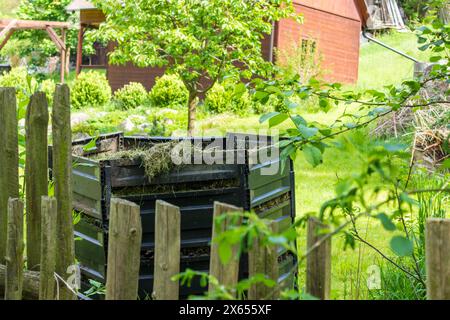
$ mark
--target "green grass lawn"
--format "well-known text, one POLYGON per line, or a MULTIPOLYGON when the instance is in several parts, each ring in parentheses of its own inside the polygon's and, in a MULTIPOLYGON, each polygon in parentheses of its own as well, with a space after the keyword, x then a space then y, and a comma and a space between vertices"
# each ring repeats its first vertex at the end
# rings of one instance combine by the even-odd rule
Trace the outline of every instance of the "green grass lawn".
MULTIPOLYGON (((403 57, 375 43, 370 42, 362 44, 360 54, 359 76, 358 87, 363 89, 374 88, 379 88, 389 84, 399 84, 404 80, 411 79, 414 71, 414 62, 403 57)), ((429 58, 429 52, 423 52, 418 49, 417 40, 416 36, 411 32, 399 32, 393 31, 376 38, 379 40, 398 50, 407 54, 417 59, 417 60, 426 62, 429 58)))

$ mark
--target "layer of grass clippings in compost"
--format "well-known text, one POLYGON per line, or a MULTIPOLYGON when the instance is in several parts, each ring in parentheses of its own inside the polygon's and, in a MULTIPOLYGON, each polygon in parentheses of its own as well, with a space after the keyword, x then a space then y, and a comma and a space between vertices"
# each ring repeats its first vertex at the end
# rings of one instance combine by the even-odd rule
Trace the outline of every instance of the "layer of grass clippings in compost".
POLYGON ((98 161, 124 160, 137 161, 141 162, 141 166, 145 169, 145 174, 149 181, 160 175, 171 171, 175 166, 172 160, 171 155, 173 149, 178 142, 174 141, 164 143, 159 143, 147 148, 141 148, 126 150, 122 150, 114 153, 97 155, 90 157, 98 161))

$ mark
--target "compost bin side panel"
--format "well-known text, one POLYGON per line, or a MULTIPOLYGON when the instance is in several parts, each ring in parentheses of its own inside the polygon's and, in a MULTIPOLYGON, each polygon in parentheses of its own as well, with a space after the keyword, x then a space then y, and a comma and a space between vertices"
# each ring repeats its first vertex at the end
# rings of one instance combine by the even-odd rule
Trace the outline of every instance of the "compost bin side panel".
POLYGON ((79 222, 75 224, 74 228, 75 244, 75 254, 83 274, 90 278, 100 281, 104 281, 106 272, 105 268, 106 260, 105 245, 104 214, 104 180, 103 182, 104 168, 100 163, 85 158, 73 156, 73 161, 74 165, 72 170, 73 178, 73 203, 74 209, 80 216, 79 222))

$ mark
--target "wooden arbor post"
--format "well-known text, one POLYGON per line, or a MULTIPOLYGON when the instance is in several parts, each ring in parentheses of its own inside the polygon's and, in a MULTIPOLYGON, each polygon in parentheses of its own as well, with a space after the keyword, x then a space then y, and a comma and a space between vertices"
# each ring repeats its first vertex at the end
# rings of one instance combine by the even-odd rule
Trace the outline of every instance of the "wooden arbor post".
POLYGON ((30 20, 18 20, 0 19, 0 50, 4 47, 12 35, 16 30, 45 30, 60 52, 61 66, 61 76, 60 81, 64 84, 65 73, 67 58, 67 48, 65 43, 66 31, 70 26, 70 24, 65 22, 40 21, 30 20), (58 35, 55 31, 55 29, 60 29, 61 35, 58 35))

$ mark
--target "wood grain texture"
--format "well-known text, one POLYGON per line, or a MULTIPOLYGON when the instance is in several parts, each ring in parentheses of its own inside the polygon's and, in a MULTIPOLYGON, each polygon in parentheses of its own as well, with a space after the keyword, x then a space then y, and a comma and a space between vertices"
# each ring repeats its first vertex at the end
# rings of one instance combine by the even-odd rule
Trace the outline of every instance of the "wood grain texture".
POLYGON ((42 215, 42 228, 40 266, 40 277, 39 296, 39 300, 55 300, 55 280, 54 276, 56 264, 56 247, 57 243, 56 239, 57 213, 57 203, 55 198, 51 197, 42 197, 41 203, 42 209, 41 211, 42 215))
POLYGON ((142 230, 140 212, 140 207, 134 203, 126 201, 122 199, 111 199, 108 254, 108 263, 106 289, 106 300, 136 300, 138 296, 138 290, 141 242, 142 238, 142 230))
MULTIPOLYGON (((220 258, 218 245, 213 241, 217 236, 221 232, 226 230, 232 226, 240 224, 242 221, 236 221, 233 225, 233 217, 229 214, 239 212, 243 212, 243 209, 238 207, 218 202, 214 202, 214 210, 212 234, 212 239, 210 259, 210 275, 214 277, 218 280, 219 284, 232 287, 237 284, 239 273, 239 262, 240 260, 237 254, 238 253, 239 243, 232 248, 232 256, 230 260, 227 264, 223 264, 220 258), (217 219, 223 215, 228 215, 226 219, 221 220, 221 223, 216 223, 217 219)), ((209 292, 213 292, 215 289, 211 282, 209 285, 209 292)))
MULTIPOLYGON (((52 172, 54 184, 55 196, 57 200, 57 240, 58 246, 57 250, 56 271, 63 279, 67 279, 69 267, 75 263, 74 248, 74 236, 72 212, 72 162, 70 114, 70 93, 67 85, 57 85, 54 96, 52 123, 53 147, 53 168, 52 172)), ((71 290, 65 286, 61 286, 59 298, 62 300, 75 299, 75 296, 71 290)))
MULTIPOLYGON (((311 295, 320 299, 325 300, 330 299, 331 281, 331 238, 329 238, 310 253, 307 257, 306 278, 306 292, 311 295)), ((324 230, 328 227, 315 218, 310 218, 308 221, 307 234, 307 247, 308 249, 312 247, 324 237, 324 230)))
MULTIPOLYGON (((39 296, 39 272, 25 270, 23 273, 22 299, 26 300, 37 300, 39 296)), ((0 296, 3 297, 5 292, 6 266, 4 265, 0 265, 0 296)))
POLYGON ((450 300, 450 219, 440 219, 432 218, 427 220, 426 229, 426 262, 427 284, 427 298, 430 300, 450 300))
POLYGON ((5 264, 6 249, 8 198, 19 198, 19 178, 18 167, 19 163, 18 148, 18 131, 17 112, 15 90, 14 88, 0 88, 0 139, 2 143, 0 143, 0 264, 5 264))
POLYGON ((10 198, 8 202, 8 213, 7 236, 7 252, 6 261, 5 300, 22 300, 23 271, 24 266, 23 255, 24 244, 23 237, 24 205, 22 201, 18 199, 14 199, 10 198))
POLYGON ((153 297, 156 300, 178 300, 179 296, 179 285, 178 281, 172 281, 171 278, 180 272, 180 241, 181 233, 180 229, 181 223, 180 208, 160 200, 156 200, 155 235, 155 253, 154 272, 153 297))
POLYGON ((49 119, 47 99, 45 93, 41 92, 37 92, 31 97, 30 102, 27 108, 25 125, 26 131, 26 163, 25 168, 26 202, 27 240, 27 261, 28 269, 33 270, 39 270, 40 259, 41 231, 41 197, 48 195, 48 156, 46 151, 48 148, 48 125, 49 119))
MULTIPOLYGON (((252 248, 249 252, 249 276, 250 278, 257 275, 262 275, 278 284, 279 272, 277 246, 273 245, 269 246, 262 243, 260 238, 256 238, 252 248)), ((273 300, 279 298, 280 290, 276 287, 269 287, 262 283, 257 283, 250 288, 248 295, 249 300, 273 300)), ((269 227, 272 233, 278 233, 277 223, 274 220, 269 222, 269 227)))

